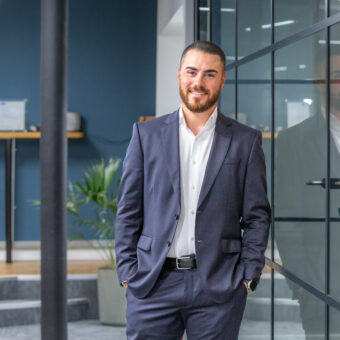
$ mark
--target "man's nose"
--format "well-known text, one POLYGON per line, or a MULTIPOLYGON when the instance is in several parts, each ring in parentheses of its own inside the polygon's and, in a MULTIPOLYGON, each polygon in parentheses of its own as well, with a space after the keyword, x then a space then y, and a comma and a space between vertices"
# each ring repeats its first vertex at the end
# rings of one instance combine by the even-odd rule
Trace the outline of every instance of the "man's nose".
POLYGON ((195 78, 195 79, 194 83, 196 87, 202 87, 204 84, 204 79, 202 74, 198 73, 195 78))

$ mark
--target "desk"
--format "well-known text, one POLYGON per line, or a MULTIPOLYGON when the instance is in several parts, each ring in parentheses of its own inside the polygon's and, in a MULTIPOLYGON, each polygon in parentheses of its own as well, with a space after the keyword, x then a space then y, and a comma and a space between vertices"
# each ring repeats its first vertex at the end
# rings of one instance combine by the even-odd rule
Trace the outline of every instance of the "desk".
MULTIPOLYGON (((0 140, 5 140, 5 175, 6 181, 5 185, 6 187, 5 191, 6 205, 6 221, 5 225, 6 230, 5 234, 6 250, 6 262, 11 264, 12 260, 12 253, 14 230, 14 222, 15 200, 15 149, 16 139, 40 139, 40 132, 0 132, 0 140)), ((79 131, 77 132, 67 132, 67 138, 75 139, 79 139, 84 138, 85 134, 79 131)))

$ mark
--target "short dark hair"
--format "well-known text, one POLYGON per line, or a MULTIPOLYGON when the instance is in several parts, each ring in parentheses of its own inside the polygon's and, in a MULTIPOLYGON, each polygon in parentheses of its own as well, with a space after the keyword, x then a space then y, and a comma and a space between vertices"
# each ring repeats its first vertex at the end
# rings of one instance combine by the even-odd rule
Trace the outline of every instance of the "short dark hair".
POLYGON ((220 47, 213 43, 209 41, 195 41, 195 42, 186 47, 183 52, 180 60, 180 64, 182 64, 182 61, 186 54, 191 50, 198 50, 203 52, 206 53, 219 56, 220 59, 223 65, 223 69, 225 69, 226 61, 225 55, 223 51, 220 47))

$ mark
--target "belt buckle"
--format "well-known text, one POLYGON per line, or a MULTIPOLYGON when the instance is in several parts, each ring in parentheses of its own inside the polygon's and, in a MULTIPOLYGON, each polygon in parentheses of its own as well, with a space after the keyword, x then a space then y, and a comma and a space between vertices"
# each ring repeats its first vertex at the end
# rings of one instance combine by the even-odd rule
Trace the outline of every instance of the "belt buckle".
POLYGON ((192 268, 183 268, 179 267, 179 260, 185 259, 189 259, 192 257, 188 256, 182 256, 184 257, 176 258, 176 268, 179 270, 187 270, 192 268))

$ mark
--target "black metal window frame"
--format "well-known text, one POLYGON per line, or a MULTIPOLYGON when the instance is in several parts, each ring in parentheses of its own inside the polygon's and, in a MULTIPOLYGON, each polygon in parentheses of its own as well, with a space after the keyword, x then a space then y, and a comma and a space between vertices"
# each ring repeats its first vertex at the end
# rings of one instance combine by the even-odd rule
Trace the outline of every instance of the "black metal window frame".
MULTIPOLYGON (((271 339, 274 339, 275 302, 274 287, 274 272, 276 271, 320 300, 325 303, 325 339, 329 339, 329 320, 330 306, 339 311, 340 311, 340 302, 330 296, 330 222, 337 219, 330 218, 330 105, 330 30, 331 26, 340 23, 340 13, 330 16, 330 0, 324 0, 325 6, 325 19, 314 24, 279 41, 275 42, 274 12, 275 0, 270 0, 271 24, 271 44, 244 57, 238 61, 238 1, 234 0, 235 16, 235 61, 226 66, 226 71, 234 70, 234 78, 232 81, 235 85, 235 115, 237 120, 238 104, 238 84, 243 83, 238 78, 238 68, 243 65, 263 56, 271 54, 271 77, 270 82, 271 86, 271 131, 275 131, 275 86, 278 82, 275 79, 274 69, 275 65, 275 52, 280 49, 323 30, 327 31, 326 32, 326 120, 327 134, 326 138, 327 154, 327 164, 325 190, 326 188, 326 218, 321 220, 325 222, 325 292, 319 290, 286 269, 274 260, 275 221, 280 221, 284 219, 275 217, 274 204, 274 194, 275 190, 274 183, 274 168, 275 150, 274 133, 271 137, 271 198, 272 206, 271 241, 271 253, 270 258, 266 257, 266 265, 271 268, 271 339)), ((221 0, 208 0, 209 14, 208 29, 209 31, 207 35, 210 41, 219 43, 220 39, 219 24, 220 20, 218 14, 221 0)), ((200 36, 200 27, 199 16, 200 0, 195 0, 195 40, 199 40, 200 36)), ((291 82, 289 79, 283 82, 291 82)), ((307 222, 311 219, 303 219, 307 222)), ((269 81, 259 81, 268 83, 269 81)))

